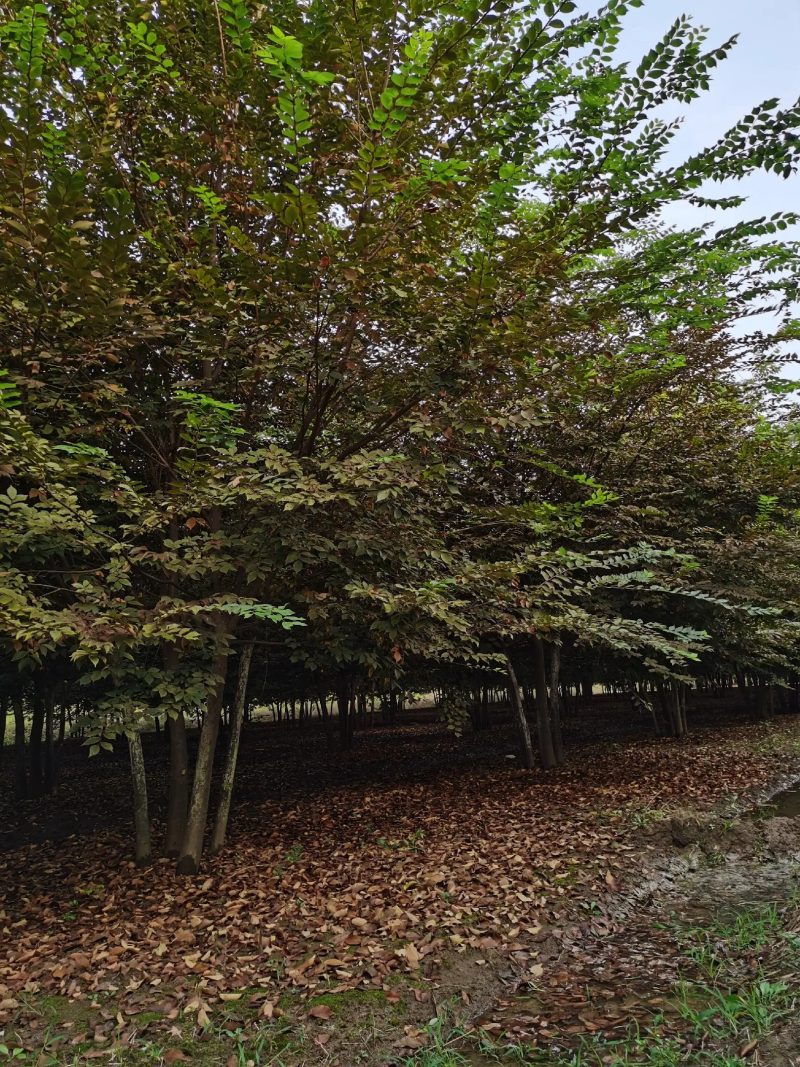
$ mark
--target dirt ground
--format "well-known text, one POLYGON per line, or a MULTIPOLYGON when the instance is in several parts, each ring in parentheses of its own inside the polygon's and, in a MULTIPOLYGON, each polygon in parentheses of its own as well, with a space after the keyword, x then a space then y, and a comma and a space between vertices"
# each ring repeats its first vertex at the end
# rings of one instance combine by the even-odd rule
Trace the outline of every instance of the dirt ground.
MULTIPOLYGON (((647 739, 647 723, 613 700, 597 700, 590 713, 567 720, 568 764, 552 773, 516 769, 510 726, 501 720, 492 731, 453 739, 425 712, 412 711, 399 726, 363 732, 351 757, 327 752, 321 731, 253 725, 246 736, 229 847, 195 878, 178 879, 167 861, 139 873, 129 864, 128 776, 121 756, 91 761, 74 745, 65 752, 59 794, 45 802, 2 805, 7 847, 0 866, 0 1021, 7 1043, 46 1062, 64 1062, 65 1055, 132 1063, 190 1058, 198 1062, 366 1065, 411 1056, 431 1040, 424 1026, 445 1003, 465 1027, 483 1021, 487 1038, 506 1032, 544 1047, 556 1031, 592 1038, 604 1029, 579 997, 580 967, 608 972, 606 1006, 620 1010, 616 1025, 650 1012, 654 1004, 617 995, 654 944, 665 965, 647 976, 650 1002, 675 982, 673 934, 654 936, 640 910, 684 871, 686 849, 707 857, 771 846, 785 856, 795 847, 792 827, 739 829, 720 847, 721 826, 769 786, 798 777, 798 730, 794 718, 752 725, 711 701, 694 709, 692 735, 682 743, 647 739), (519 997, 544 989, 547 999, 528 1004, 520 1022, 519 997), (617 926, 641 927, 639 948, 617 926), (692 828, 691 817, 699 818, 708 839, 698 843, 692 828), (622 962, 610 963, 616 937, 622 962)), ((162 813, 167 752, 154 735, 145 747, 157 830, 162 813)))

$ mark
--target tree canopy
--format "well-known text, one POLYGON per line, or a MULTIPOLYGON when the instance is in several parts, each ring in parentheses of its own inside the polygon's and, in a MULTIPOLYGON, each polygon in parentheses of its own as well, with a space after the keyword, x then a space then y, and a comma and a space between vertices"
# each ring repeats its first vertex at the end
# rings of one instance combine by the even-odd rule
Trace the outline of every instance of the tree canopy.
POLYGON ((43 677, 81 687, 89 699, 88 740, 96 747, 157 717, 206 708, 189 822, 196 839, 181 846, 185 870, 197 865, 229 658, 248 645, 280 662, 283 684, 339 691, 356 677, 391 688, 538 663, 543 641, 604 678, 659 684, 745 670, 777 679, 796 669, 797 423, 779 371, 797 334, 798 245, 780 234, 798 220, 789 212, 730 226, 673 231, 659 221, 664 206, 679 199, 725 211, 742 198, 709 196, 709 184, 764 169, 792 178, 800 158, 800 106, 765 100, 714 144, 676 166, 669 155, 678 124, 659 118, 665 102, 692 103, 736 42, 712 46, 689 18, 680 18, 633 70, 616 57, 629 0, 581 14, 574 2, 376 0, 257 4, 236 1, 121 3, 11 3, 1 27, 0 333, 4 370, 0 383, 0 637, 10 686, 43 677), (776 325, 766 333, 747 324, 766 310, 776 325))

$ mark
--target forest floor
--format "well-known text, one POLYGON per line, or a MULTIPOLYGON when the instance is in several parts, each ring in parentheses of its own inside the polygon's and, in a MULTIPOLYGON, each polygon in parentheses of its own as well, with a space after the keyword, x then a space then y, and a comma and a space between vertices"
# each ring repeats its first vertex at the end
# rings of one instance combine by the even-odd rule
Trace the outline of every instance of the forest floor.
MULTIPOLYGON (((682 742, 647 739, 644 724, 615 702, 598 700, 588 713, 567 720, 568 763, 548 775, 516 769, 508 724, 453 740, 423 712, 408 714, 401 725, 363 731, 351 756, 327 753, 321 732, 255 724, 247 732, 228 848, 195 878, 178 879, 166 860, 141 873, 130 863, 129 782, 122 758, 94 759, 67 745, 57 797, 0 808, 6 850, 0 860, 0 1058, 46 1067, 98 1058, 110 1064, 190 1062, 245 1067, 411 1063, 426 1067, 497 1062, 571 1062, 734 1065, 747 1062, 790 1067, 800 1036, 785 1028, 800 987, 800 958, 794 859, 800 857, 800 820, 750 817, 746 811, 800 776, 800 723, 789 716, 754 725, 710 701, 693 710, 693 733, 682 742)), ((157 827, 167 765, 164 740, 151 736, 145 749, 157 827)))

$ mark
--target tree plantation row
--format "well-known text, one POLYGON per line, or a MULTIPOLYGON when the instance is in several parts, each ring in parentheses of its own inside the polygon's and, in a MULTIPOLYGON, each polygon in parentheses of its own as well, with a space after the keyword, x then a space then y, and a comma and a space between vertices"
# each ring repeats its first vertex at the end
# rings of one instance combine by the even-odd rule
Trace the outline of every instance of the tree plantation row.
POLYGON ((573 1, 405 0, 152 3, 70 0, 28 5, 12 0, 0 23, 0 212, 0 667, 6 712, 15 719, 17 794, 52 789, 67 715, 94 755, 124 735, 130 748, 139 862, 150 856, 146 780, 140 733, 167 722, 171 762, 166 850, 189 875, 201 865, 215 763, 222 779, 209 848, 224 844, 243 718, 252 705, 310 703, 344 751, 372 712, 392 722, 407 693, 432 693, 452 730, 487 726, 490 690, 507 694, 524 767, 561 762, 563 703, 601 683, 626 693, 662 734, 685 733, 687 691, 736 685, 754 715, 766 715, 798 671, 798 424, 782 369, 797 338, 798 245, 783 235, 798 219, 790 212, 726 226, 724 213, 742 198, 716 195, 715 184, 765 169, 794 182, 800 151, 800 105, 760 102, 719 141, 678 164, 671 162, 678 122, 661 116, 690 107, 736 42, 711 43, 689 18, 680 18, 634 69, 616 55, 630 0, 583 12, 573 1), (681 201, 719 212, 722 224, 675 231, 659 222, 664 207, 681 201), (187 723, 201 723, 195 766, 188 766, 187 723))

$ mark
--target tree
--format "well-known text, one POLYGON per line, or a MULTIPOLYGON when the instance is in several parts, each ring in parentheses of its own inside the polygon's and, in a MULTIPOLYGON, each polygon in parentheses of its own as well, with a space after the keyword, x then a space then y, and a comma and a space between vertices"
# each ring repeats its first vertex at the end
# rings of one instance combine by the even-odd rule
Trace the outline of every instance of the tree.
POLYGON ((230 655, 272 631, 309 623, 284 639, 299 668, 339 683, 342 723, 356 675, 373 675, 396 687, 409 667, 423 662, 505 667, 505 656, 534 650, 543 747, 556 693, 548 694, 543 641, 597 643, 660 678, 682 678, 706 648, 707 612, 671 622, 674 600, 722 606, 720 583, 692 584, 693 516, 657 538, 643 501, 660 451, 646 436, 677 395, 686 414, 737 349, 726 326, 756 303, 786 307, 796 291, 797 250, 765 238, 794 220, 786 214, 719 232, 662 233, 655 223, 664 203, 700 197, 700 185, 765 167, 790 176, 798 164, 800 111, 768 100, 713 146, 674 168, 660 163, 673 129, 651 118, 661 103, 694 98, 733 43, 703 51, 703 34, 682 18, 633 73, 614 61, 625 4, 612 0, 595 14, 577 14, 573 3, 369 1, 361 6, 221 3, 115 6, 77 1, 68 7, 14 4, 2 27, 3 236, 0 263, 0 337, 9 375, 3 412, 4 507, 2 629, 7 653, 27 670, 80 672, 95 709, 85 727, 93 751, 144 717, 171 716, 172 760, 168 846, 188 874, 199 866, 230 655), (190 799, 183 716, 203 708, 200 748, 190 799), (630 490, 623 461, 633 439, 654 464, 630 490), (593 451, 610 429, 611 456, 593 451))

